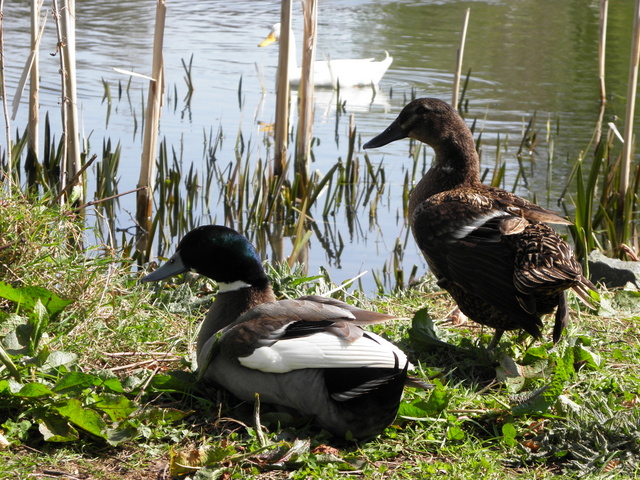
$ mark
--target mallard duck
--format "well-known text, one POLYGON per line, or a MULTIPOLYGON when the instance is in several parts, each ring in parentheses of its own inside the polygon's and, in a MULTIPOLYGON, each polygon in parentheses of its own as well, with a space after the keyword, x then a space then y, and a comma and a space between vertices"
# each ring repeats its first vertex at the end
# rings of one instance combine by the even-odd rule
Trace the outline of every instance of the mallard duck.
MULTIPOLYGON (((392 57, 385 51, 386 58, 381 61, 376 61, 372 58, 362 59, 344 59, 321 61, 314 61, 314 85, 318 87, 327 87, 336 88, 339 82, 340 87, 363 86, 377 86, 382 77, 393 61, 392 57)), ((295 40, 292 32, 290 32, 291 47, 289 51, 289 75, 290 83, 296 85, 300 83, 301 69, 297 66, 295 40)), ((263 47, 279 41, 280 36, 281 24, 276 22, 266 38, 258 46, 263 47)))
POLYGON ((256 250, 244 236, 225 226, 208 225, 199 227, 186 234, 179 243, 173 256, 162 266, 141 280, 145 282, 160 280, 191 269, 217 282, 219 287, 218 293, 200 329, 197 340, 198 378, 221 386, 242 400, 253 402, 257 392, 262 402, 293 409, 306 416, 313 416, 320 426, 338 436, 364 439, 378 434, 395 420, 405 383, 422 387, 426 386, 407 376, 409 361, 400 349, 374 333, 364 330, 359 326, 382 322, 394 317, 390 315, 360 309, 335 299, 313 296, 277 301, 256 250))
POLYGON ((584 301, 589 302, 588 290, 596 288, 585 276, 570 247, 548 224, 569 225, 569 221, 550 211, 507 191, 482 184, 480 180, 479 159, 472 134, 464 121, 449 104, 434 98, 422 98, 410 102, 386 130, 365 144, 364 149, 380 147, 394 141, 409 137, 430 145, 435 151, 435 161, 410 194, 408 209, 408 218, 414 237, 439 285, 450 293, 462 312, 476 322, 497 329, 490 347, 496 346, 505 330, 523 329, 536 338, 541 338, 542 316, 556 310, 553 341, 558 342, 567 323, 568 311, 565 291, 572 288, 584 301))

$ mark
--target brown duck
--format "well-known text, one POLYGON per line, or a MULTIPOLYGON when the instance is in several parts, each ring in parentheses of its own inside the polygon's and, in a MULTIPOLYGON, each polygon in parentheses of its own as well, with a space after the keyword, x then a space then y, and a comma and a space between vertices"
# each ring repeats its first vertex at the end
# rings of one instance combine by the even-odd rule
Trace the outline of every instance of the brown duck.
POLYGON ((556 310, 553 340, 558 342, 567 323, 568 311, 565 290, 572 288, 585 302, 589 300, 588 290, 596 287, 583 276, 581 267, 568 244, 547 224, 571 224, 567 220, 508 191, 482 184, 480 180, 479 159, 472 134, 462 118, 446 102, 433 98, 421 98, 413 101, 404 107, 397 119, 383 132, 365 144, 363 148, 375 148, 403 138, 410 137, 430 145, 435 151, 435 161, 413 190, 409 199, 409 221, 414 237, 439 285, 450 293, 462 312, 476 322, 497 329, 490 347, 495 346, 505 330, 523 329, 536 338, 541 338, 542 316, 556 310))
POLYGON ((178 245, 175 254, 162 266, 141 280, 157 281, 192 269, 216 281, 220 289, 200 329, 197 341, 198 376, 201 380, 221 386, 242 400, 253 402, 256 392, 264 403, 285 407, 314 418, 317 424, 336 435, 364 439, 379 434, 395 420, 405 384, 421 388, 430 388, 425 384, 406 375, 410 365, 406 355, 396 346, 359 326, 383 322, 393 316, 357 308, 338 300, 319 296, 308 296, 297 299, 276 300, 257 252, 244 236, 225 226, 209 225, 196 228, 185 235, 178 245))

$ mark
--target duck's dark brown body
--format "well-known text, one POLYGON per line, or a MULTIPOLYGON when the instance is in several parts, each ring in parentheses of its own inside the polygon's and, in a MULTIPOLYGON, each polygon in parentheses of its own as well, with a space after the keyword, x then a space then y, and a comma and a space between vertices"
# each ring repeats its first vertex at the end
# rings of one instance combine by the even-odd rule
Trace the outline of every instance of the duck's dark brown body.
POLYGON ((450 293, 463 313, 476 322, 497 329, 496 341, 504 330, 524 329, 536 338, 541 337, 542 315, 551 313, 557 308, 553 339, 558 342, 567 320, 565 289, 574 288, 583 296, 593 285, 582 275, 582 271, 569 246, 547 223, 566 224, 571 223, 556 214, 507 191, 482 184, 479 178, 479 161, 471 132, 462 119, 450 106, 440 100, 427 98, 416 100, 407 105, 387 130, 366 144, 365 148, 377 147, 401 138, 410 137, 431 145, 436 153, 434 164, 412 191, 409 202, 409 221, 416 241, 440 286, 450 293))

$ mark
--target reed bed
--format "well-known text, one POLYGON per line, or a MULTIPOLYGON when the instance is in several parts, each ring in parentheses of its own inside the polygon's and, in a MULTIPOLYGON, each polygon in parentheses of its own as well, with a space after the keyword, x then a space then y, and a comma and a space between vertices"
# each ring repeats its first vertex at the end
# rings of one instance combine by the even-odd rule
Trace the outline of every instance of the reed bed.
MULTIPOLYGON (((417 268, 413 266, 408 274, 403 271, 403 251, 408 244, 409 235, 403 221, 406 216, 409 193, 428 168, 431 160, 429 150, 413 141, 409 142, 410 162, 400 187, 388 185, 384 160, 377 163, 359 149, 361 143, 355 117, 350 115, 347 136, 340 133, 346 114, 346 102, 336 90, 335 142, 342 153, 321 172, 291 173, 289 167, 298 161, 295 153, 289 155, 283 167, 272 163, 278 149, 268 131, 256 138, 239 128, 234 136, 213 127, 203 131, 203 152, 201 162, 184 160, 182 145, 169 145, 165 139, 159 142, 154 179, 146 179, 145 184, 155 185, 153 214, 147 227, 150 245, 157 256, 165 257, 178 238, 202 222, 224 223, 248 235, 262 251, 272 246, 275 257, 289 260, 304 259, 304 250, 310 241, 318 243, 325 252, 328 263, 340 266, 345 243, 379 230, 378 216, 391 197, 403 199, 396 221, 399 226, 397 238, 385 241, 396 246, 389 249, 389 256, 374 274, 378 290, 401 288, 414 279, 417 268), (233 159, 220 159, 222 142, 233 142, 233 159), (283 239, 290 241, 290 251, 283 251, 283 239)), ((584 259, 592 249, 599 248, 619 257, 638 250, 637 231, 639 170, 631 171, 628 193, 620 194, 624 178, 620 178, 619 147, 612 129, 599 140, 599 126, 594 126, 595 147, 589 145, 573 160, 574 166, 560 206, 575 219, 575 226, 570 230, 579 256, 584 259)), ((495 152, 494 158, 486 158, 484 134, 478 126, 481 119, 467 118, 476 138, 483 165, 482 178, 484 182, 530 195, 535 202, 542 191, 550 203, 555 140, 562 128, 549 117, 543 126, 535 113, 524 121, 521 136, 515 140, 499 134, 489 150, 495 152), (545 168, 546 184, 542 187, 531 183, 537 168, 545 168), (517 145, 517 170, 507 173, 512 145, 517 145), (546 162, 538 164, 536 150, 539 145, 547 152, 546 162)), ((28 133, 17 133, 0 161, 7 180, 33 195, 55 199, 65 190, 61 177, 64 168, 65 132, 54 133, 46 114, 42 157, 28 153, 28 133)), ((105 137, 93 173, 96 180, 94 195, 96 221, 87 225, 96 227, 98 237, 113 247, 131 251, 135 229, 116 230, 116 219, 123 215, 119 202, 118 181, 120 168, 121 146, 105 137)), ((128 81, 114 84, 102 79, 105 126, 109 126, 113 109, 125 107, 131 113, 133 138, 146 129, 149 98, 143 89, 136 101, 130 76, 128 81)), ((193 54, 188 61, 182 59, 184 85, 167 87, 168 110, 187 116, 196 91, 192 75, 194 60, 193 54)), ((460 89, 457 105, 462 115, 468 115, 470 69, 460 89)), ((239 109, 244 113, 243 80, 240 76, 237 93, 239 109)), ((83 141, 82 164, 92 155, 89 141, 83 141)), ((288 128, 287 143, 298 144, 296 129, 288 128)), ((405 103, 416 97, 416 90, 402 92, 405 103)), ((316 138, 309 143, 308 157, 313 161, 316 138)))
MULTIPOLYGON (((368 155, 360 151, 360 140, 355 119, 350 117, 348 135, 343 143, 344 153, 325 172, 311 171, 304 195, 298 178, 277 177, 271 169, 272 141, 268 131, 259 139, 247 137, 239 127, 234 142, 234 158, 225 162, 218 157, 223 142, 227 137, 220 127, 203 132, 203 154, 201 163, 183 161, 180 146, 168 145, 166 140, 160 141, 155 182, 154 214, 151 230, 155 255, 165 257, 178 238, 203 221, 224 223, 243 232, 264 249, 282 241, 274 232, 292 240, 291 252, 281 253, 284 258, 290 258, 311 238, 323 248, 330 263, 339 266, 346 236, 356 238, 366 230, 375 232, 380 208, 391 196, 402 197, 402 215, 405 219, 409 193, 428 168, 431 160, 429 149, 413 141, 409 142, 410 165, 406 169, 402 186, 396 192, 388 184, 384 161, 375 164, 368 155), (335 218, 344 218, 340 228, 336 226, 335 218)), ((593 161, 587 153, 576 159, 573 173, 568 183, 565 208, 575 219, 575 227, 571 229, 577 252, 583 259, 594 247, 622 255, 621 245, 636 245, 636 209, 629 207, 622 223, 628 227, 620 234, 613 226, 621 214, 614 199, 619 185, 615 136, 611 130, 594 150, 593 161)), ((522 136, 516 140, 518 169, 507 185, 506 171, 508 158, 503 154, 510 149, 510 137, 498 135, 492 149, 496 156, 483 159, 482 181, 511 190, 544 192, 549 200, 554 141, 562 127, 549 118, 541 128, 534 113, 523 125, 522 136), (543 143, 549 156, 544 164, 547 182, 542 190, 529 183, 537 167, 534 149, 543 143)), ((116 196, 96 207, 98 236, 115 248, 132 249, 131 231, 116 231, 115 220, 122 212, 119 206, 118 187, 120 146, 105 138, 100 158, 94 167, 96 182, 93 200, 116 196)), ((55 138, 47 115, 45 119, 43 159, 25 164, 27 134, 17 134, 13 143, 14 182, 41 196, 57 196, 62 148, 61 140, 55 138)), ((414 276, 415 265, 409 273, 402 271, 402 250, 407 244, 408 233, 401 228, 390 257, 373 275, 379 292, 406 286, 414 276)), ((115 100, 111 92, 118 90, 117 101, 126 101, 137 120, 136 108, 130 103, 130 84, 113 86, 103 81, 106 124, 115 100)), ((484 149, 483 131, 479 131, 477 119, 470 120, 482 158, 484 149)), ((628 203, 633 206, 637 201, 638 171, 633 173, 628 203)), ((338 125, 345 108, 338 108, 335 115, 338 125)), ((190 101, 193 92, 188 89, 184 99, 190 101)), ((191 61, 185 67, 185 73, 190 69, 191 61)))

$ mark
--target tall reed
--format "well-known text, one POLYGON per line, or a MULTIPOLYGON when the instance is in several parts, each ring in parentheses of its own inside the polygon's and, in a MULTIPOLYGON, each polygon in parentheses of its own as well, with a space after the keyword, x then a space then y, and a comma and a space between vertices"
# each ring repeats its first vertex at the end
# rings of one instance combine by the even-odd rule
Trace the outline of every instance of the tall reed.
POLYGON ((143 148, 140 175, 137 188, 144 188, 138 191, 137 198, 136 218, 137 224, 136 249, 140 263, 149 261, 152 239, 152 219, 153 197, 156 162, 157 141, 159 121, 164 90, 164 78, 162 56, 166 10, 165 0, 157 0, 154 39, 152 74, 153 79, 149 83, 148 99, 145 118, 143 148))

